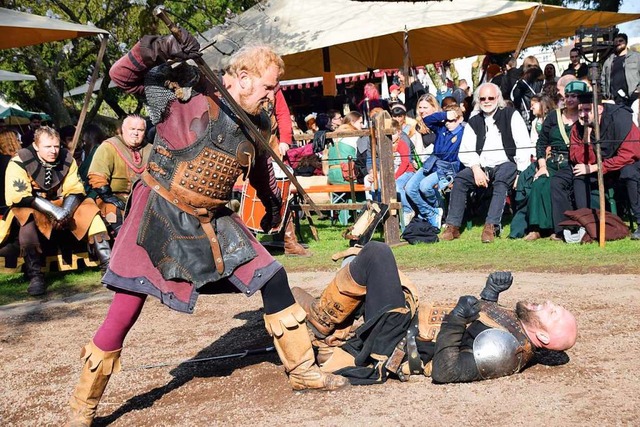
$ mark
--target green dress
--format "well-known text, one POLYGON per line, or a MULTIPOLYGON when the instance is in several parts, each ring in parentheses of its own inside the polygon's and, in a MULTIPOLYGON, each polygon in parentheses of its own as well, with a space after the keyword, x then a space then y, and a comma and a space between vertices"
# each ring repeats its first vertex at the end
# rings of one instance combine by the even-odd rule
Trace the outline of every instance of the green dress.
POLYGON ((556 111, 551 111, 545 119, 536 147, 538 158, 545 157, 547 147, 551 147, 552 156, 547 159, 547 169, 549 173, 549 177, 545 176, 541 176, 533 182, 531 188, 528 199, 527 221, 530 228, 544 230, 549 230, 554 228, 552 212, 552 207, 550 181, 550 177, 554 175, 558 168, 568 168, 569 148, 563 137, 559 126, 564 126, 565 131, 567 136, 570 135, 572 125, 566 125, 558 121, 558 115, 556 111), (562 160, 557 163, 557 159, 562 160))

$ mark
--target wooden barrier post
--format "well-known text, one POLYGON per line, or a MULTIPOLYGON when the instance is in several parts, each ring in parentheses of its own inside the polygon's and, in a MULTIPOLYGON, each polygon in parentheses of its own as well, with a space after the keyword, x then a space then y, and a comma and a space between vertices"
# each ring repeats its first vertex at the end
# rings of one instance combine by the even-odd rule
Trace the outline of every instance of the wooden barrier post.
POLYGON ((391 118, 388 112, 383 111, 376 114, 373 119, 375 124, 376 134, 378 145, 378 152, 380 164, 381 199, 382 203, 390 206, 389 214, 387 218, 384 222, 384 232, 385 242, 390 246, 401 244, 400 235, 399 213, 401 210, 401 206, 397 209, 398 204, 394 168, 394 164, 392 144, 389 138, 385 133, 386 125, 386 121, 390 121, 391 118))

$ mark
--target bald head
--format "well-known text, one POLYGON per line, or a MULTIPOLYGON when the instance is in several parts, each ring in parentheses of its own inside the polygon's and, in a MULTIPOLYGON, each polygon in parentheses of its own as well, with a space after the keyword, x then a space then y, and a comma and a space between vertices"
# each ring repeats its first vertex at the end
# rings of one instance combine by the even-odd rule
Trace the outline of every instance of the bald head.
POLYGON ((516 313, 522 322, 524 328, 528 336, 536 347, 545 348, 551 350, 566 350, 573 347, 577 339, 577 322, 574 315, 565 308, 550 301, 541 304, 522 301, 517 303, 516 308, 516 313))

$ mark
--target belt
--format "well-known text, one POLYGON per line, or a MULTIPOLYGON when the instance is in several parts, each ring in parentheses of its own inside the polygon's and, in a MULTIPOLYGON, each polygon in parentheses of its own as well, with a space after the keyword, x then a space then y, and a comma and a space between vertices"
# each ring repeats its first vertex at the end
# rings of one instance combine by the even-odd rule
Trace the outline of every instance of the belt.
POLYGON ((181 210, 188 214, 196 217, 200 222, 203 229, 209 240, 216 269, 219 274, 224 273, 224 263, 219 243, 215 230, 212 225, 213 213, 205 208, 196 208, 180 200, 173 194, 165 188, 154 178, 146 170, 141 174, 141 178, 145 183, 148 186, 160 196, 167 201, 181 210))

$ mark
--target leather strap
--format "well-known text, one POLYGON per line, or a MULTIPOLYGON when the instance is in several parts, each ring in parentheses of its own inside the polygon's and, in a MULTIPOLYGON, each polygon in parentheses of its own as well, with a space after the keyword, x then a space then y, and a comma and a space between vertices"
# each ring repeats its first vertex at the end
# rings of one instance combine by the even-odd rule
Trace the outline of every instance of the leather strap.
POLYGON ((196 217, 200 222, 204 232, 208 236, 216 269, 219 274, 224 273, 224 262, 221 250, 214 227, 211 223, 213 217, 213 213, 205 208, 196 208, 181 201, 167 189, 160 185, 158 181, 149 174, 147 170, 140 175, 143 182, 164 199, 186 213, 196 217))

